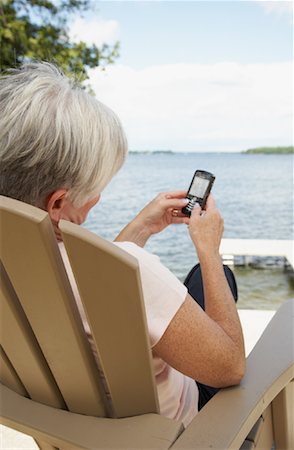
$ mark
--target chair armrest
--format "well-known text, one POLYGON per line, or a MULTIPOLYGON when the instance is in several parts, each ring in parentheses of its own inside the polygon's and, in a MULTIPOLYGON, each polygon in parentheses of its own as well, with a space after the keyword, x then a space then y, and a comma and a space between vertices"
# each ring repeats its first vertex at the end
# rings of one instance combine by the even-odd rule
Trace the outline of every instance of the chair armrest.
POLYGON ((184 429, 181 423, 156 414, 149 414, 127 418, 117 419, 99 418, 77 414, 47 406, 33 401, 20 395, 0 384, 1 405, 0 410, 0 422, 4 425, 29 435, 37 440, 46 442, 55 447, 69 450, 86 449, 106 449, 110 448, 145 449, 168 449, 184 429))
POLYGON ((178 448, 183 449, 236 449, 240 447, 253 426, 263 412, 272 401, 294 377, 293 320, 294 300, 289 300, 282 305, 269 323, 261 337, 247 359, 247 366, 246 373, 240 385, 219 391, 197 415, 172 447, 174 449, 178 448))

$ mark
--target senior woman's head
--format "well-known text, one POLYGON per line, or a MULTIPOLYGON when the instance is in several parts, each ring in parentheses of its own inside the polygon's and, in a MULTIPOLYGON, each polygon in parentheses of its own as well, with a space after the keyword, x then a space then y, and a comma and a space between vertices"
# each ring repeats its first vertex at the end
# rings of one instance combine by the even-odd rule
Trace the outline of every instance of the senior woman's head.
POLYGON ((126 138, 119 120, 112 111, 78 86, 73 80, 68 78, 54 65, 45 62, 25 64, 18 69, 12 70, 10 74, 0 77, 0 194, 14 198, 48 210, 66 200, 76 208, 80 208, 87 203, 92 204, 123 163, 127 150, 126 138))

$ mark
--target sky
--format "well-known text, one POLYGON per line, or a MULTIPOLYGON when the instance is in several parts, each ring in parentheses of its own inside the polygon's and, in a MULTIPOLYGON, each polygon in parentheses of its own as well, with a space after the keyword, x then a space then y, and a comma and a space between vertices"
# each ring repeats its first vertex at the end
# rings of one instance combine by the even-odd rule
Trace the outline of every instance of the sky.
POLYGON ((95 8, 83 17, 75 17, 69 30, 73 40, 80 40, 100 46, 104 43, 111 44, 120 40, 120 57, 103 71, 99 68, 90 70, 90 84, 98 99, 113 109, 119 116, 125 129, 131 150, 168 150, 190 152, 240 151, 255 147, 293 145, 293 2, 284 1, 101 1, 94 0, 95 8))

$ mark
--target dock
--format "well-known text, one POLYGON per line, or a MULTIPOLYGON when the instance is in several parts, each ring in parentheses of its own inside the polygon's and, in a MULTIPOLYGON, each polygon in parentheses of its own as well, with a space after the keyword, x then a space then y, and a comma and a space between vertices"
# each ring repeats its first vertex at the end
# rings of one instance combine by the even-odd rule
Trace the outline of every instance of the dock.
POLYGON ((223 258, 224 262, 229 263, 233 261, 234 256, 242 256, 246 257, 251 256, 273 256, 284 257, 289 266, 294 270, 294 240, 272 240, 250 239, 223 239, 220 248, 220 252, 223 258))

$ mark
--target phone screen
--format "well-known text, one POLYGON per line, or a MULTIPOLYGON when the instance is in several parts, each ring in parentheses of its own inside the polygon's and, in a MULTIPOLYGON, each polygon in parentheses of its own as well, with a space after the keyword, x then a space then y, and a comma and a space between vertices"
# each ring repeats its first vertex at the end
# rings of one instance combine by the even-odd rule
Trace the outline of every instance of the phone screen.
POLYGON ((209 180, 204 178, 198 177, 196 176, 193 181, 193 183, 189 191, 189 194, 196 197, 203 198, 206 190, 209 184, 209 180))

